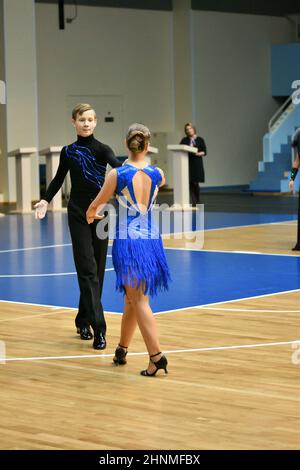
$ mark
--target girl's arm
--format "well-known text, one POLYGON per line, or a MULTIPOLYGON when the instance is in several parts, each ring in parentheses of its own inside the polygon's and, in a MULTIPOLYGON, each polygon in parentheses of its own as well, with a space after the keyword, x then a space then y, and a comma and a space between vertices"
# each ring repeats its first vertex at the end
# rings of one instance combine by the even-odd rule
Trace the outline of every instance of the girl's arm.
POLYGON ((164 185, 165 185, 165 178, 163 170, 161 170, 161 169, 157 167, 157 169, 158 169, 160 173, 162 178, 161 182, 159 186, 160 187, 164 185))
POLYGON ((116 170, 111 170, 105 179, 104 183, 100 191, 96 197, 91 203, 86 213, 86 219, 89 225, 96 219, 102 219, 103 217, 96 214, 104 208, 106 204, 115 192, 117 184, 117 175, 116 170))

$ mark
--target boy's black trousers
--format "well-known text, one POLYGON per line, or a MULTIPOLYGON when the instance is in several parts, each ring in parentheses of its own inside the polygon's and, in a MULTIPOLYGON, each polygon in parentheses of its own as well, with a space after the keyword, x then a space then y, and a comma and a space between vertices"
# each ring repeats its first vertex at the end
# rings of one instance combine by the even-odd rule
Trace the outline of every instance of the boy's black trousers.
POLYGON ((104 239, 98 239, 96 232, 96 228, 99 221, 95 221, 89 225, 86 220, 86 211, 92 198, 87 201, 74 202, 71 198, 68 205, 68 221, 72 242, 73 254, 80 291, 80 296, 78 312, 75 321, 76 327, 91 326, 94 331, 94 335, 97 336, 101 333, 106 334, 106 324, 101 299, 107 253, 108 241, 108 236, 104 239))

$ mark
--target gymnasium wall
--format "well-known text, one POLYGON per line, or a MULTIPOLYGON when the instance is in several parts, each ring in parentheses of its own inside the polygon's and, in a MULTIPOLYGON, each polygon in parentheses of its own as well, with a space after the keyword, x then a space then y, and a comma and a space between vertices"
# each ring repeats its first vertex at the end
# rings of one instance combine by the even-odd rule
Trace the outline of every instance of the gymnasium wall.
MULTIPOLYGON (((65 144, 74 136, 69 119, 70 103, 83 96, 88 100, 100 103, 102 98, 113 96, 120 116, 119 125, 112 138, 101 121, 95 135, 110 144, 119 153, 124 153, 124 133, 128 125, 134 121, 144 121, 156 135, 154 143, 162 145, 161 159, 170 158, 165 149, 166 143, 172 143, 180 137, 182 131, 176 115, 184 115, 185 97, 192 102, 191 117, 208 146, 208 156, 205 162, 206 186, 220 186, 246 184, 256 176, 257 163, 262 157, 262 138, 267 129, 268 120, 279 106, 271 96, 271 45, 293 41, 294 27, 284 18, 190 10, 190 21, 182 21, 183 28, 191 28, 183 33, 185 41, 190 37, 192 55, 191 61, 185 57, 179 34, 173 23, 173 13, 169 11, 157 11, 79 6, 78 19, 71 24, 66 24, 66 30, 58 30, 57 4, 35 4, 36 27, 39 148, 65 144), (174 74, 180 78, 180 62, 191 70, 189 81, 178 90, 175 86, 174 74)), ((164 162, 168 180, 172 183, 172 164, 164 162)), ((73 15, 74 9, 69 4, 65 8, 66 17, 73 15)), ((4 191, 5 185, 0 176, 0 193, 4 191)), ((25 126, 21 132, 13 132, 19 141, 25 126)), ((15 127, 15 123, 10 129, 10 136, 15 127)), ((34 111, 34 103, 28 114, 34 111)))
POLYGON ((282 97, 291 95, 291 83, 296 80, 300 80, 300 42, 294 42, 294 43, 274 45, 272 48, 272 95, 282 97))
MULTIPOLYGON (((6 177, 5 179, 6 171, 6 124, 5 109, 5 105, 0 103, 0 203, 3 199, 3 194, 6 188, 6 177)), ((0 32, 0 80, 5 81, 4 58, 4 43, 3 30, 1 27, 0 32)), ((3 24, 3 0, 0 0, 0 25, 3 24)))
MULTIPOLYGON (((3 16, 0 25, 4 39, 1 50, 5 61, 5 75, 7 98, 5 121, 7 149, 11 151, 23 147, 38 147, 37 96, 37 84, 35 42, 36 38, 35 29, 35 6, 33 0, 3 0, 3 16)), ((5 180, 0 192, 4 192, 5 201, 16 201, 15 161, 5 154, 2 169, 4 169, 5 180)), ((32 172, 32 197, 36 200, 39 196, 38 163, 38 156, 30 156, 32 172)))
MULTIPOLYGON (((172 37, 171 25, 172 17, 170 12, 109 8, 86 7, 78 6, 78 19, 63 30, 58 29, 57 5, 36 4, 39 113, 39 123, 40 143, 42 147, 52 144, 63 144, 68 141, 70 126, 66 101, 68 95, 92 95, 90 101, 96 96, 113 95, 122 101, 122 124, 121 135, 115 135, 115 142, 108 142, 115 148, 124 148, 124 132, 132 122, 139 121, 146 123, 152 130, 168 132, 173 129, 174 112, 173 105, 172 37)), ((65 6, 66 16, 71 16, 75 11, 69 6, 65 6)), ((101 121, 95 134, 101 139, 101 121)), ((78 100, 74 97, 75 105, 78 100)), ((103 141, 107 140, 103 134, 103 141)))
POLYGON ((205 162, 206 176, 206 186, 217 186, 246 184, 257 175, 257 162, 262 159, 262 139, 267 130, 268 121, 279 106, 272 97, 271 78, 271 44, 291 42, 293 38, 293 29, 290 22, 286 18, 212 12, 192 11, 193 70, 194 115, 199 134, 204 136, 209 150, 208 157, 205 162))

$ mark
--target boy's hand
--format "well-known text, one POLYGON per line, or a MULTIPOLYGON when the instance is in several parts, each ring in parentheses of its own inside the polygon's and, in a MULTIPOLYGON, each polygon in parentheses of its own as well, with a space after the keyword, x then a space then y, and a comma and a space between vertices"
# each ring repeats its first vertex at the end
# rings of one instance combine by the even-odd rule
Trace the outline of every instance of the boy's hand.
POLYGON ((295 181, 291 180, 289 182, 289 188, 292 193, 294 190, 294 182, 295 181))
POLYGON ((89 206, 88 210, 86 212, 86 219, 88 224, 90 224, 94 222, 94 220, 101 220, 106 216, 102 215, 98 215, 97 212, 97 208, 93 207, 94 206, 89 206))
POLYGON ((40 201, 34 205, 35 211, 35 218, 38 219, 42 219, 45 217, 47 210, 48 206, 48 202, 44 200, 42 200, 40 201))

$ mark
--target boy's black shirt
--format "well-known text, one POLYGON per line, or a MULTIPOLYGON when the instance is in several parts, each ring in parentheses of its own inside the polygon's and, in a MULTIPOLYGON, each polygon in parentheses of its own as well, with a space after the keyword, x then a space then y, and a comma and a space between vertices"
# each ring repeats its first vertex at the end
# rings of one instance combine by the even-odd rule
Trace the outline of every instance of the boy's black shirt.
POLYGON ((70 170, 71 188, 70 200, 78 204, 82 207, 88 207, 90 201, 96 197, 103 184, 105 176, 107 164, 114 168, 123 165, 115 156, 111 148, 95 139, 93 135, 86 137, 78 136, 77 141, 61 149, 59 166, 56 174, 49 186, 43 199, 50 202, 55 195, 60 189, 67 174, 70 170))

